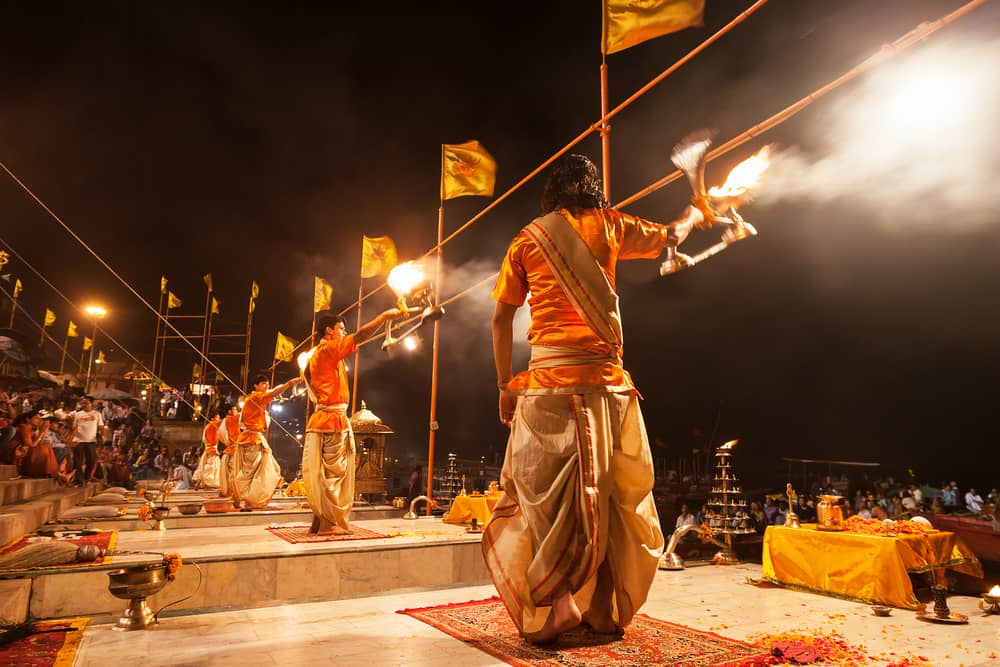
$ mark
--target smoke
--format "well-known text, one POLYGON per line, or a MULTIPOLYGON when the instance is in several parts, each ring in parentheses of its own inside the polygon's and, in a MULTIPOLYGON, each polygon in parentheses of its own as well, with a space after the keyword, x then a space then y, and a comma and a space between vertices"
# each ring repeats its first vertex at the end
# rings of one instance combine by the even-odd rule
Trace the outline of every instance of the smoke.
POLYGON ((776 150, 757 199, 760 204, 808 202, 824 204, 843 199, 870 211, 872 219, 895 231, 911 231, 920 226, 966 232, 997 220, 994 198, 1000 155, 1000 146, 993 139, 995 118, 992 112, 1000 96, 996 77, 989 74, 988 64, 1000 62, 1000 39, 987 43, 936 44, 913 57, 884 65, 847 92, 838 91, 824 107, 819 121, 810 124, 823 133, 812 137, 820 152, 789 147, 776 150))

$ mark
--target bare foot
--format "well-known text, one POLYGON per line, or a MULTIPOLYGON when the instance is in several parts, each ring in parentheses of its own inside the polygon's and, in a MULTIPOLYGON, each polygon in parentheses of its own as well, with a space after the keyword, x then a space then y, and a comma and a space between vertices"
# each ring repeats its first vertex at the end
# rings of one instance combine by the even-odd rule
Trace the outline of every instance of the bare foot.
POLYGON ((320 517, 314 517, 313 522, 309 530, 310 534, 329 535, 347 535, 352 533, 349 527, 345 528, 320 517))
POLYGON ((581 614, 571 593, 567 592, 554 600, 551 610, 542 628, 536 632, 523 634, 526 640, 535 644, 547 644, 557 639, 559 635, 578 626, 581 621, 581 614))
POLYGON ((582 616, 582 623, 588 625, 595 634, 623 634, 623 629, 615 623, 611 617, 610 613, 600 613, 590 610, 582 616))

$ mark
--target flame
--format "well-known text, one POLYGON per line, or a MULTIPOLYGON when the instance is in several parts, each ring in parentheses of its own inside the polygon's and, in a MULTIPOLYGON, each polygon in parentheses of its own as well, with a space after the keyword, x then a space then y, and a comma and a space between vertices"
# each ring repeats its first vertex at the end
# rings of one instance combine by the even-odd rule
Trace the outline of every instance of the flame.
POLYGON ((300 370, 304 370, 309 361, 313 355, 316 348, 312 348, 299 354, 297 358, 297 364, 300 370))
POLYGON ((403 341, 403 345, 406 350, 411 351, 416 350, 418 342, 414 336, 406 337, 403 341))
POLYGON ((390 271, 387 281, 390 287, 397 296, 401 297, 405 296, 419 283, 424 280, 424 274, 423 267, 418 263, 412 261, 399 264, 390 271))
POLYGON ((1000 597, 1000 585, 995 585, 990 589, 989 594, 992 597, 1000 597))
POLYGON ((710 188, 708 196, 717 199, 741 197, 758 185, 763 174, 770 165, 770 155, 771 147, 768 145, 761 148, 757 153, 735 166, 730 172, 723 185, 710 188))

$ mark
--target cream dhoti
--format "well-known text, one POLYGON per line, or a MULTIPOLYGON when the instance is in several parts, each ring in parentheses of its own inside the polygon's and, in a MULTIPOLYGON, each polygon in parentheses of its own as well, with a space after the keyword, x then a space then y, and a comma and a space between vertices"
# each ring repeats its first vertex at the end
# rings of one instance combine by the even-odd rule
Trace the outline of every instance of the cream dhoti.
POLYGON ((193 475, 193 479, 204 487, 216 488, 220 486, 220 458, 217 453, 215 446, 207 447, 200 458, 198 466, 193 475))
MULTIPOLYGON (((309 505, 316 516, 344 529, 349 529, 349 518, 354 497, 355 479, 355 446, 353 433, 348 422, 347 428, 340 431, 306 431, 302 465, 303 481, 309 505)), ((318 405, 317 410, 346 414, 347 404, 339 404, 331 406, 318 405)))
POLYGON ((234 454, 223 457, 228 469, 229 477, 226 492, 237 503, 244 501, 251 507, 262 507, 268 505, 281 478, 280 468, 264 438, 261 434, 258 442, 240 443, 236 445, 234 454))
POLYGON ((578 393, 548 393, 519 396, 502 473, 504 491, 485 530, 482 546, 487 567, 510 615, 523 633, 538 632, 544 624, 555 596, 570 590, 583 614, 590 608, 598 568, 606 559, 613 583, 613 621, 624 627, 644 602, 657 569, 663 539, 652 494, 654 470, 641 412, 634 392, 612 393, 596 388, 578 393))

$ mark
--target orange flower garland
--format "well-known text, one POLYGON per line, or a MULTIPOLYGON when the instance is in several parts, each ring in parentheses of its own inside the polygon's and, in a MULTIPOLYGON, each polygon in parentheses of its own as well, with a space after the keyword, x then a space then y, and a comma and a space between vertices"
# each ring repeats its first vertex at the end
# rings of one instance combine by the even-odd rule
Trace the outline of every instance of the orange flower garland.
POLYGON ((925 535, 935 530, 920 523, 908 520, 898 520, 887 526, 882 520, 874 519, 866 519, 856 515, 846 519, 843 523, 845 530, 852 533, 868 535, 888 536, 892 537, 901 534, 925 535))
POLYGON ((148 521, 152 515, 153 507, 151 504, 147 504, 140 507, 137 512, 138 519, 141 521, 148 521))
POLYGON ((178 572, 183 567, 182 555, 174 553, 175 554, 163 554, 163 562, 166 568, 166 576, 169 581, 174 581, 178 572))

